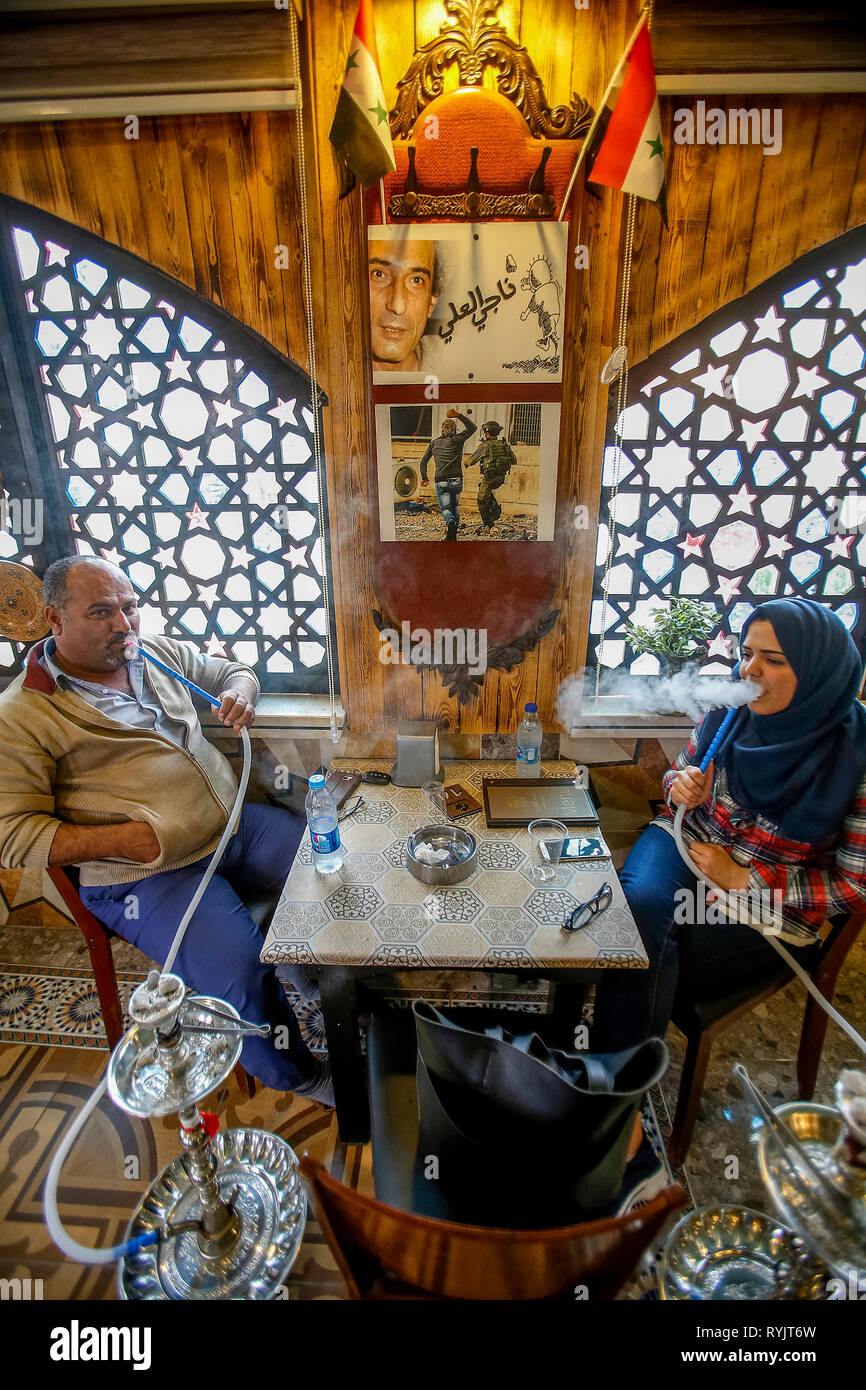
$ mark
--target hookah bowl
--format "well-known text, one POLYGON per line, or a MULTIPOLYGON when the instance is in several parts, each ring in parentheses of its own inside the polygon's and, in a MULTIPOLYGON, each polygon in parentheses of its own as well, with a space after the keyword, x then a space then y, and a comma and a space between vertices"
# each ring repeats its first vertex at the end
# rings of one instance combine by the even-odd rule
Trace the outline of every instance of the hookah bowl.
POLYGON ((237 1063, 245 1034, 266 1035, 268 1027, 243 1022, 230 1003, 188 993, 179 977, 154 971, 133 994, 128 1010, 135 1023, 119 1042, 108 1067, 108 1090, 115 1103, 129 1115, 151 1119, 178 1112, 181 1153, 164 1167, 140 1201, 127 1227, 126 1240, 157 1231, 159 1241, 121 1259, 117 1276, 122 1299, 263 1300, 278 1297, 299 1249, 306 1220, 306 1202, 293 1149, 277 1136, 263 1130, 240 1128, 212 1133, 197 1109, 198 1102, 228 1078, 237 1063))

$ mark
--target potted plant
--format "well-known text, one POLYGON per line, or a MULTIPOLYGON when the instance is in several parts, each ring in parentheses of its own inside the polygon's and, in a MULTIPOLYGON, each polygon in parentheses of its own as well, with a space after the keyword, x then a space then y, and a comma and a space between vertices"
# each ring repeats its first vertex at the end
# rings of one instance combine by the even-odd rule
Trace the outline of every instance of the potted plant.
POLYGON ((670 599, 668 606, 655 612, 650 625, 642 626, 630 622, 626 624, 626 640, 637 654, 648 653, 658 657, 662 675, 673 675, 687 663, 703 658, 701 648, 718 621, 715 605, 688 598, 675 597, 670 599))

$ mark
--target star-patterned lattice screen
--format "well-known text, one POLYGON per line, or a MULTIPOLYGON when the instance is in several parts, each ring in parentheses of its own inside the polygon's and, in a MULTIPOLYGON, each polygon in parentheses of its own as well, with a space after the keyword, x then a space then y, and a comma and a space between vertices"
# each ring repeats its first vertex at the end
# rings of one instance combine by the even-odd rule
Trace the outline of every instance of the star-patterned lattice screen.
MULTIPOLYGON (((310 382, 305 373, 242 324, 136 257, 14 200, 3 200, 3 296, 5 303, 4 360, 20 386, 12 406, 28 477, 5 476, 6 492, 44 499, 45 523, 42 545, 33 547, 11 528, 0 531, 0 555, 32 564, 39 573, 56 556, 74 552, 99 555, 122 567, 139 594, 143 630, 196 642, 209 654, 229 656, 255 666, 264 689, 326 691, 326 622, 322 578, 328 560, 319 525, 310 382)), ((9 673, 19 668, 22 652, 0 641, 0 667, 9 673)))
POLYGON ((706 671, 727 672, 736 658, 736 636, 749 609, 771 597, 806 596, 827 604, 840 616, 859 645, 864 629, 863 571, 866 564, 866 374, 866 228, 860 228, 809 254, 747 296, 731 304, 630 372, 628 404, 617 422, 612 419, 606 447, 591 625, 590 659, 640 675, 659 671, 655 656, 634 654, 623 636, 627 619, 642 623, 672 596, 690 597, 714 605, 718 619, 708 642, 706 671), (615 535, 605 602, 605 578, 611 531, 615 535), (623 449, 616 482, 616 430, 623 449))

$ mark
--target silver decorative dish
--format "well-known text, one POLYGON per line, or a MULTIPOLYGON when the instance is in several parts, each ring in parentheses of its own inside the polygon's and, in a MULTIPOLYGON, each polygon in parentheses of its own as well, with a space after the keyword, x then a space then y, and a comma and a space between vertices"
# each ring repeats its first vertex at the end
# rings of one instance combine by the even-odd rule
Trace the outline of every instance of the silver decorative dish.
POLYGON ((469 877, 477 866, 477 841, 472 832, 455 825, 430 825, 418 829, 408 837, 405 848, 405 864, 410 873, 421 882, 437 886, 455 884, 469 877), (427 853, 437 857, 439 862, 424 862, 427 853))
POLYGON ((800 1235, 822 1258, 836 1275, 846 1280, 853 1276, 855 1281, 866 1274, 866 1179, 860 1189, 846 1192, 846 1184, 833 1153, 844 1129, 842 1116, 834 1108, 796 1100, 774 1108, 803 1146, 810 1160, 848 1199, 849 1216, 835 1216, 832 1211, 816 1203, 809 1190, 808 1184, 797 1178, 764 1127, 760 1132, 758 1143, 758 1159, 761 1176, 780 1217, 800 1235))
POLYGON ((659 1275, 662 1300, 716 1301, 751 1300, 816 1300, 825 1298, 824 1284, 828 1271, 807 1249, 795 1234, 764 1214, 742 1206, 716 1205, 692 1211, 680 1220, 667 1240, 659 1275))
MULTIPOLYGON (((218 1164, 217 1179, 223 1200, 234 1198, 242 1222, 241 1235, 234 1247, 218 1259, 203 1259, 191 1230, 143 1248, 119 1261, 118 1282, 121 1299, 135 1301, 173 1299, 196 1300, 267 1300, 282 1297, 283 1284, 298 1254, 305 1229, 307 1205, 293 1150, 278 1136, 262 1130, 241 1128, 217 1132, 210 1145, 218 1164)), ((164 1168, 135 1210, 126 1232, 126 1240, 198 1217, 200 1209, 197 1195, 191 1185, 180 1154, 164 1168)))

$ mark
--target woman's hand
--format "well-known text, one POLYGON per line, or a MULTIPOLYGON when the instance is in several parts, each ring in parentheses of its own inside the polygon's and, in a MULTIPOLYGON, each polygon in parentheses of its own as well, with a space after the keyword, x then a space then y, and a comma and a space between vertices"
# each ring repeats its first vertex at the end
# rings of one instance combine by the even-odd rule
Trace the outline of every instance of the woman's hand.
POLYGON ((714 761, 711 760, 705 773, 701 773, 699 768, 692 766, 687 767, 680 772, 671 787, 670 799, 674 804, 684 806, 688 811, 700 805, 709 797, 712 789, 714 773, 714 761))
POLYGON ((702 874, 714 884, 726 892, 742 892, 748 889, 750 872, 749 867, 736 863, 727 851, 720 846, 703 842, 696 842, 688 848, 689 854, 702 874))

